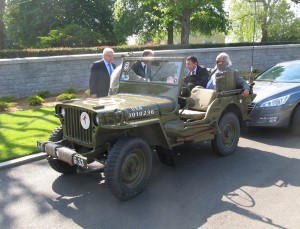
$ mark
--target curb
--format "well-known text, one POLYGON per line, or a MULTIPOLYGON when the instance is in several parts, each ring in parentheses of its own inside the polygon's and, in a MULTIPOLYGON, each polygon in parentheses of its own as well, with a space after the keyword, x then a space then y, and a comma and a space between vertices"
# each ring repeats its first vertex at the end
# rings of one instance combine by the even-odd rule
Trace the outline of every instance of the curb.
POLYGON ((32 162, 46 158, 46 155, 48 155, 44 152, 40 152, 42 153, 37 153, 32 155, 26 156, 19 158, 3 162, 0 163, 0 170, 1 170, 17 166, 22 165, 27 163, 32 162))

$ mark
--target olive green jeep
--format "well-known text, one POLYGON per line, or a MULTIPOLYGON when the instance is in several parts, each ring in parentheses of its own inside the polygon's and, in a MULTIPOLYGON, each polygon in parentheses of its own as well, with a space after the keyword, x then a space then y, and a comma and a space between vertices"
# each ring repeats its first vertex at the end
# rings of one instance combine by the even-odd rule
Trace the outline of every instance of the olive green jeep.
POLYGON ((251 102, 253 96, 249 95, 246 99, 240 97, 241 89, 235 89, 235 83, 232 75, 225 73, 217 77, 217 90, 206 89, 197 87, 190 91, 188 86, 184 84, 184 78, 185 58, 157 57, 153 58, 131 57, 124 57, 121 65, 115 69, 111 77, 110 95, 102 98, 81 100, 73 99, 57 104, 55 108, 55 115, 60 119, 61 125, 53 131, 48 142, 38 141, 38 148, 47 153, 48 162, 53 169, 63 174, 90 172, 94 170, 92 164, 99 163, 100 174, 104 174, 105 182, 113 194, 122 200, 128 200, 142 192, 149 179, 152 166, 152 154, 156 152, 161 162, 170 165, 175 165, 174 148, 185 143, 195 141, 199 142, 210 141, 213 149, 218 155, 223 156, 229 155, 236 150, 240 135, 240 128, 247 116, 247 104, 251 102), (151 62, 151 73, 143 78, 133 71, 132 65, 141 60, 151 62))

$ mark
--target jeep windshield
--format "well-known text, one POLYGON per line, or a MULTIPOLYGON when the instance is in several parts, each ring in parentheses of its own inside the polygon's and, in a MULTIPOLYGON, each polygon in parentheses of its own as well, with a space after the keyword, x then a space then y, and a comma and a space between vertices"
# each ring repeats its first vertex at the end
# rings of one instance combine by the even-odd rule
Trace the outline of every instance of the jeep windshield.
POLYGON ((159 96, 177 97, 180 89, 179 84, 180 86, 183 76, 183 71, 185 62, 183 57, 177 58, 151 57, 152 58, 140 57, 127 57, 123 59, 122 65, 118 66, 112 75, 111 80, 111 94, 123 93, 136 94, 148 95, 153 96, 159 96))

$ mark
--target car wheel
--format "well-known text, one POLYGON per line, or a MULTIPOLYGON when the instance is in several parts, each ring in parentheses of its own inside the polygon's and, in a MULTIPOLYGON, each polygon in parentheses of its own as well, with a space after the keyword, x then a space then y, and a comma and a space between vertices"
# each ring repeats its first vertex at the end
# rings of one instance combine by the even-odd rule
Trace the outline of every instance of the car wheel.
POLYGON ((300 134, 300 105, 298 105, 295 109, 293 113, 293 115, 291 124, 290 128, 291 126, 291 133, 294 135, 299 136, 300 134))
POLYGON ((221 118, 219 122, 219 127, 217 131, 218 131, 214 138, 211 142, 212 147, 216 153, 220 156, 226 156, 232 153, 236 150, 238 143, 240 135, 240 126, 239 121, 237 117, 234 113, 230 112, 224 114, 221 118))
POLYGON ((150 175, 152 167, 152 153, 150 148, 148 144, 143 140, 137 137, 127 137, 120 140, 112 147, 111 151, 108 155, 105 165, 104 171, 105 175, 106 183, 111 192, 117 197, 122 200, 128 200, 136 196, 142 192, 148 182, 150 175))
MULTIPOLYGON (((65 162, 53 157, 49 156, 48 157, 48 162, 52 169, 53 169, 58 172, 66 175, 76 173, 76 170, 77 166, 72 166, 65 162)), ((52 132, 50 136, 49 141, 56 142, 62 140, 63 136, 62 126, 59 126, 52 132)), ((65 146, 67 146, 66 144, 65 146)))

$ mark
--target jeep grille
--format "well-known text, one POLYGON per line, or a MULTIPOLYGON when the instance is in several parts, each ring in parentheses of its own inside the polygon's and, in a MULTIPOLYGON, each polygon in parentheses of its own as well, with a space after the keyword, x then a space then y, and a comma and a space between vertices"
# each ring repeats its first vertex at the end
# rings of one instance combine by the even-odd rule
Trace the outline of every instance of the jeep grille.
POLYGON ((80 144, 80 143, 91 144, 92 142, 92 112, 78 108, 74 107, 65 107, 65 123, 66 137, 71 140, 75 141, 80 144), (80 119, 82 112, 86 112, 89 116, 90 120, 90 126, 88 129, 84 129, 81 124, 80 119))

